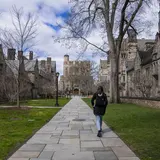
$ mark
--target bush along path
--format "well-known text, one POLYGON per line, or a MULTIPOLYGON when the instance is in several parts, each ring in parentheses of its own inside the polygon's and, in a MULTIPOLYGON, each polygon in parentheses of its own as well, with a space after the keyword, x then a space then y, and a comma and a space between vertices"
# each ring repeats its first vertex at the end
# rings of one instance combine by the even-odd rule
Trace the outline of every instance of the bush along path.
POLYGON ((74 98, 58 112, 55 116, 30 139, 17 151, 13 154, 9 160, 38 160, 42 159, 49 160, 140 160, 127 146, 108 126, 103 123, 104 134, 102 138, 97 138, 97 130, 95 124, 95 117, 93 114, 91 109, 79 97, 74 98))

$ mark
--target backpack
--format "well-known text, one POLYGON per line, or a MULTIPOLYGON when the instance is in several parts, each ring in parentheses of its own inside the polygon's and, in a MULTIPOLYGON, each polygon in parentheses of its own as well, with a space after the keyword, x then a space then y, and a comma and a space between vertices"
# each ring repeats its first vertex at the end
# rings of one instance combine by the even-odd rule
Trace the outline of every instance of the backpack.
POLYGON ((106 102, 107 104, 106 99, 104 92, 102 96, 98 96, 98 94, 96 94, 96 106, 101 107, 106 106, 106 102))

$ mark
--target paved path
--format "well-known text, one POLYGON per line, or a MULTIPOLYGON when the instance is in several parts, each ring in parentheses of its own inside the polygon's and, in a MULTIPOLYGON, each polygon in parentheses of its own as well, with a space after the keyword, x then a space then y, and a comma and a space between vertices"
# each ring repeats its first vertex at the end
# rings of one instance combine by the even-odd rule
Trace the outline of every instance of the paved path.
POLYGON ((103 135, 103 138, 96 137, 97 131, 95 124, 95 117, 93 114, 91 109, 79 98, 75 97, 66 105, 62 109, 54 118, 44 126, 16 152, 12 156, 9 160, 140 160, 125 144, 120 138, 103 123, 103 128, 105 132, 103 135), (81 119, 86 121, 76 121, 76 119, 81 119))

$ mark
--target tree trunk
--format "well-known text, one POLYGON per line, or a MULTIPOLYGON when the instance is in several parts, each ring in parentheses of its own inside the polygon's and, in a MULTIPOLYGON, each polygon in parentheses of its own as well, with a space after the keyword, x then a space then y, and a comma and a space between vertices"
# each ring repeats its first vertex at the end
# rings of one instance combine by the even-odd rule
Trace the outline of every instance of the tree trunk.
POLYGON ((116 66, 116 71, 117 75, 116 79, 117 77, 116 81, 117 85, 117 98, 116 103, 120 103, 120 94, 119 81, 119 59, 120 51, 118 48, 117 53, 116 66))
POLYGON ((20 90, 20 83, 19 78, 18 76, 17 83, 17 107, 20 108, 20 92, 19 94, 20 90))
POLYGON ((118 58, 117 54, 113 53, 112 55, 111 53, 111 70, 110 85, 111 85, 110 92, 110 102, 113 103, 118 103, 120 102, 119 89, 119 56, 118 58))

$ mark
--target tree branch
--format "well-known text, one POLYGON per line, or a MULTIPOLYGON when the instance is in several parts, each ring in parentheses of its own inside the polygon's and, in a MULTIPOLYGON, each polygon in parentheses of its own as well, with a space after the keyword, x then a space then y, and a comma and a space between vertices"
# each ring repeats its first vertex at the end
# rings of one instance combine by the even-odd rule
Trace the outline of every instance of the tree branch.
POLYGON ((127 31, 129 27, 130 25, 131 27, 131 24, 135 17, 141 7, 143 3, 143 0, 139 0, 139 3, 137 7, 133 13, 129 21, 128 22, 128 23, 124 29, 123 34, 124 36, 127 31))
POLYGON ((104 9, 101 7, 96 7, 96 9, 94 13, 94 15, 92 21, 94 21, 96 16, 97 11, 100 10, 101 10, 103 15, 104 15, 104 9))
POLYGON ((111 19, 111 24, 112 30, 113 32, 114 25, 115 15, 118 3, 119 0, 114 0, 116 1, 112 4, 112 8, 111 19))

